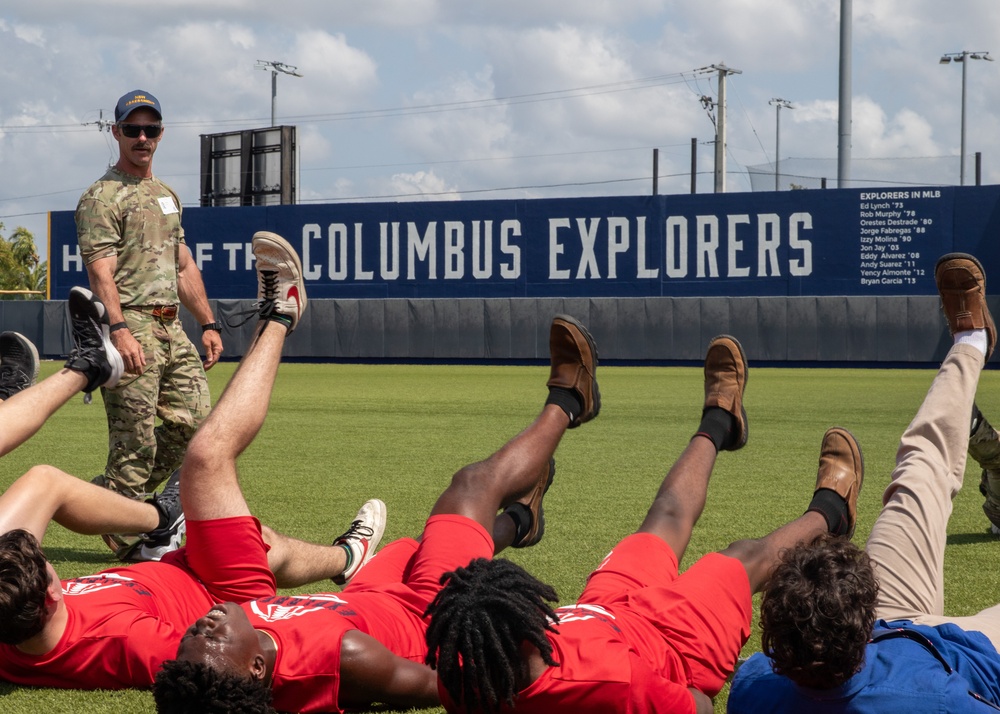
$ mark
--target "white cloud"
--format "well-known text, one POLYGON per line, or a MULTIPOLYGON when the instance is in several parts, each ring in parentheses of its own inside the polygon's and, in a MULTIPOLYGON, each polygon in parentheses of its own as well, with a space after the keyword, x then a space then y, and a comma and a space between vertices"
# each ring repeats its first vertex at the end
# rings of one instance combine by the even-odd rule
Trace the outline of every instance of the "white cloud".
POLYGON ((447 181, 431 172, 420 171, 413 173, 402 173, 393 175, 390 183, 391 191, 398 196, 393 200, 407 200, 413 198, 439 200, 459 200, 461 196, 456 188, 448 185, 447 181))

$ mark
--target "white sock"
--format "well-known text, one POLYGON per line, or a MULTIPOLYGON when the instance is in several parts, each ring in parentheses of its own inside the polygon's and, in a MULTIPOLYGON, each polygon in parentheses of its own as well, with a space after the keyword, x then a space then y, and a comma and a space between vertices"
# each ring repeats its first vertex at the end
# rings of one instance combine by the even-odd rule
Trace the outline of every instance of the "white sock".
POLYGON ((975 329, 973 330, 963 331, 955 333, 954 338, 955 344, 968 344, 975 347, 985 355, 988 348, 988 339, 986 329, 975 329))

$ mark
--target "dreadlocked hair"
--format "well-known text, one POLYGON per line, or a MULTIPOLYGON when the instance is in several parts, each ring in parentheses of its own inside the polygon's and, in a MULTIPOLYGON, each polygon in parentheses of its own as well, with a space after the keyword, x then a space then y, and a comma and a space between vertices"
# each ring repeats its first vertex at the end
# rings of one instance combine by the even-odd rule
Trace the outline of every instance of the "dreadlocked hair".
POLYGON ((513 708, 515 695, 526 684, 529 675, 528 664, 521 652, 522 643, 526 641, 538 649, 544 662, 551 667, 559 664, 552 657, 553 648, 546 636, 546 631, 556 632, 557 615, 546 601, 556 602, 558 596, 552 587, 536 579, 519 566, 507 560, 478 558, 465 567, 443 574, 440 582, 443 586, 424 614, 431 619, 425 636, 428 646, 427 664, 438 671, 439 677, 452 699, 469 711, 498 712, 502 703, 513 708))
POLYGON ((204 664, 178 660, 170 660, 163 663, 156 675, 153 687, 154 700, 159 714, 275 714, 270 685, 262 681, 220 672, 204 664))

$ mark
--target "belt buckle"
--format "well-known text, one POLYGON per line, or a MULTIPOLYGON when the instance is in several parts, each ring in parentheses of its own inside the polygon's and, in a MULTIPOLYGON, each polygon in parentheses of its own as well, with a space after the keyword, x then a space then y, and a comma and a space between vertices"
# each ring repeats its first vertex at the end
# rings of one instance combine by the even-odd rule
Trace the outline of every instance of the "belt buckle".
POLYGON ((175 306, 158 306, 153 308, 152 315, 155 317, 163 321, 173 321, 176 317, 178 308, 175 306))

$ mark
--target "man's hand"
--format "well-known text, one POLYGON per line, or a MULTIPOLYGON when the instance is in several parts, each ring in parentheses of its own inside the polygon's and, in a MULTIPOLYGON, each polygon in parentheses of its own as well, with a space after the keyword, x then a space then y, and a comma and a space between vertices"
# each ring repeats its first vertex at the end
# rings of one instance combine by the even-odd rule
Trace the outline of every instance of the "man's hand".
POLYGON ((220 333, 210 329, 203 332, 202 341, 205 352, 204 367, 207 370, 216 364, 221 356, 223 351, 223 346, 220 333))
POLYGON ((112 343, 119 352, 123 360, 125 372, 137 375, 142 373, 146 365, 144 353, 141 345, 132 335, 128 328, 116 330, 110 334, 112 343))

